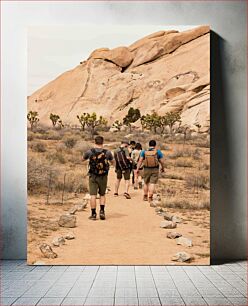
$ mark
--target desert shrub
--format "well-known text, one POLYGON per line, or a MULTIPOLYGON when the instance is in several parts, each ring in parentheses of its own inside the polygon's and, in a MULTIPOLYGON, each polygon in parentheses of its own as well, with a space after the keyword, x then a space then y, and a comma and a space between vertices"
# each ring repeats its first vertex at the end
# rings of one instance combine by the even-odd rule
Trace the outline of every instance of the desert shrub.
POLYGON ((63 164, 67 163, 66 162, 66 160, 63 154, 59 152, 53 152, 55 153, 50 153, 46 155, 46 159, 50 161, 51 163, 55 163, 57 162, 63 164))
POLYGON ((166 173, 162 173, 161 176, 161 178, 172 179, 179 180, 183 180, 185 179, 181 176, 174 173, 168 173, 170 174, 166 173))
POLYGON ((46 151, 46 145, 42 142, 35 142, 31 144, 31 149, 35 152, 37 152, 42 153, 46 151))
POLYGON ((48 183, 49 180, 54 181, 56 181, 58 173, 57 169, 53 168, 48 164, 46 162, 44 159, 30 158, 28 158, 27 177, 27 188, 30 193, 41 192, 41 193, 46 191, 48 183))
POLYGON ((92 146, 89 142, 85 141, 78 141, 80 142, 76 142, 78 143, 76 144, 74 149, 79 152, 83 155, 86 151, 90 149, 92 146))
POLYGON ((171 208, 178 209, 203 209, 208 210, 210 209, 210 205, 209 201, 205 201, 197 203, 192 202, 184 199, 162 199, 161 207, 171 208))
POLYGON ((49 130, 46 136, 46 139, 49 140, 61 140, 63 136, 62 132, 60 131, 62 130, 49 130))
POLYGON ((199 149, 195 149, 195 150, 192 155, 193 159, 196 160, 200 160, 201 158, 200 150, 199 149))
POLYGON ((175 166, 178 167, 193 167, 193 166, 192 162, 185 160, 176 160, 175 162, 175 166))
POLYGON ((209 175, 199 174, 200 175, 195 175, 187 176, 186 179, 186 187, 191 188, 196 188, 209 189, 210 187, 210 180, 209 175))
POLYGON ((171 159, 176 159, 180 157, 188 157, 192 156, 192 151, 188 149, 183 149, 185 150, 177 150, 173 153, 167 156, 171 159))
POLYGON ((34 136, 31 134, 27 136, 27 141, 31 141, 34 140, 34 136))
POLYGON ((65 146, 68 148, 73 148, 77 142, 77 139, 73 137, 69 137, 65 139, 64 142, 65 146))
POLYGON ((82 173, 77 173, 71 172, 66 176, 65 185, 65 191, 69 192, 78 193, 83 193, 88 192, 88 182, 86 174, 86 171, 82 171, 82 173))
POLYGON ((161 150, 169 151, 170 149, 170 147, 164 143, 160 142, 162 143, 159 143, 159 146, 161 150))

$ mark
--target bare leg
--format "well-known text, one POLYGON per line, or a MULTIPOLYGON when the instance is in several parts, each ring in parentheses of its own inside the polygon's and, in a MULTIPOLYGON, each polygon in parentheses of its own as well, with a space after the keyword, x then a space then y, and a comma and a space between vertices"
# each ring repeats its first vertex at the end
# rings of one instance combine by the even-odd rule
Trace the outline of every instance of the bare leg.
POLYGON ((144 194, 146 197, 148 194, 148 192, 149 184, 144 184, 144 190, 143 188, 144 194))
POLYGON ((91 205, 91 209, 95 209, 96 207, 96 195, 91 195, 90 203, 91 205))
POLYGON ((125 192, 128 193, 129 192, 130 180, 125 180, 125 192))
POLYGON ((152 198, 154 193, 155 188, 155 184, 149 184, 149 198, 152 198))
POLYGON ((100 196, 100 205, 105 205, 106 201, 106 199, 105 194, 104 196, 100 196))
POLYGON ((116 181, 115 188, 115 193, 119 194, 118 193, 119 188, 121 180, 121 179, 117 179, 116 181))

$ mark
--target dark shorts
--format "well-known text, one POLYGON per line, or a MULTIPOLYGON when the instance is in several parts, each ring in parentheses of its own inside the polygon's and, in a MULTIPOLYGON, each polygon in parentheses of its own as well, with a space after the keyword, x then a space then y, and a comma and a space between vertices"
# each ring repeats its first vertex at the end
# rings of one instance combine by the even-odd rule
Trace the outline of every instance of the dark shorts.
POLYGON ((152 184, 156 184, 158 182, 159 174, 159 168, 148 168, 144 167, 144 183, 147 184, 151 183, 152 184))
POLYGON ((89 178, 89 191, 90 195, 97 195, 99 192, 100 196, 104 196, 106 192, 107 184, 108 175, 98 176, 94 175, 90 175, 89 178))
POLYGON ((117 169, 116 168, 117 179, 122 179, 123 176, 124 178, 124 180, 130 180, 130 171, 131 173, 130 169, 125 170, 117 169))

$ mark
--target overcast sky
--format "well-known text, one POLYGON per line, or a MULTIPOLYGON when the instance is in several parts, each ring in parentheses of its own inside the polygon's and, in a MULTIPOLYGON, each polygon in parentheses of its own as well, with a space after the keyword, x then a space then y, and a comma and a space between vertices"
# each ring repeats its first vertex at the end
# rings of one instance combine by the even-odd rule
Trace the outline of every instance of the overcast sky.
POLYGON ((173 29, 183 31, 197 26, 171 26, 161 25, 117 26, 108 25, 110 26, 88 25, 81 26, 37 26, 28 28, 28 96, 36 90, 55 78, 62 73, 75 67, 81 61, 85 60, 94 49, 106 47, 111 49, 120 46, 127 46, 139 39, 147 35, 157 31, 173 29))

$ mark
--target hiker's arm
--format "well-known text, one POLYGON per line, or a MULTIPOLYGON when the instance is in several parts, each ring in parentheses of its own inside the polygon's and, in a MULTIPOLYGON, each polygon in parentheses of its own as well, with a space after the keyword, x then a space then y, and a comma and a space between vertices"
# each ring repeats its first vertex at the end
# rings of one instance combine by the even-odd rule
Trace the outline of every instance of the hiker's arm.
POLYGON ((141 168, 142 163, 144 159, 143 157, 140 157, 137 165, 137 170, 136 170, 138 173, 140 166, 141 168))
POLYGON ((115 159, 111 159, 113 160, 109 160, 109 161, 111 165, 111 166, 115 167, 116 166, 116 162, 115 159))
POLYGON ((89 154, 90 155, 88 151, 87 151, 83 154, 82 158, 82 162, 86 162, 89 158, 89 154))
POLYGON ((161 172, 164 172, 164 167, 165 169, 164 162, 164 158, 160 158, 159 161, 159 162, 161 166, 161 172))

